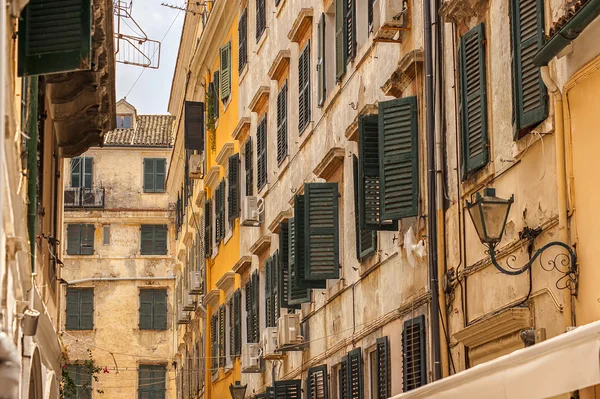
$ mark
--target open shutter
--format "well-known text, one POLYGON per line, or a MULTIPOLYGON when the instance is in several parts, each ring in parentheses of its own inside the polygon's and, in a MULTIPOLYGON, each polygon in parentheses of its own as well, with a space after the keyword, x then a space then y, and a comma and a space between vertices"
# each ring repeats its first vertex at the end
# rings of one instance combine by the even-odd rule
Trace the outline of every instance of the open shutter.
POLYGON ((358 158, 353 154, 353 165, 354 187, 355 211, 355 222, 356 244, 356 256, 359 261, 367 257, 376 251, 377 245, 377 232, 375 231, 365 230, 360 228, 360 224, 359 193, 358 189, 359 173, 358 158))
POLYGON ((267 172, 268 174, 267 165, 267 115, 265 114, 259 124, 257 130, 257 187, 259 192, 267 183, 268 179, 267 172))
POLYGON ((253 343, 252 320, 252 278, 250 277, 245 285, 245 299, 246 321, 246 343, 253 343))
POLYGON ((279 298, 279 302, 278 306, 281 308, 294 309, 300 309, 301 305, 292 305, 288 303, 290 285, 289 272, 289 258, 290 254, 289 249, 289 221, 284 221, 279 224, 279 256, 277 257, 279 264, 279 279, 278 284, 279 298))
POLYGON ((395 220, 418 215, 419 188, 418 159, 418 147, 417 98, 413 96, 379 103, 379 159, 380 181, 380 217, 384 220, 395 220))
POLYGON ((219 308, 219 346, 218 344, 219 367, 224 367, 226 358, 225 357, 225 333, 226 315, 225 306, 223 303, 219 308))
POLYGON ((19 22, 19 41, 18 76, 26 76, 59 73, 71 71, 91 69, 92 21, 91 1, 87 0, 66 0, 59 2, 50 2, 43 0, 30 0, 28 5, 23 9, 19 22))
POLYGON ((153 328, 156 330, 167 330, 167 290, 154 290, 153 324, 153 328))
POLYGON ((155 183, 154 179, 155 169, 155 163, 156 159, 152 158, 145 158, 143 162, 144 164, 144 192, 155 192, 155 183))
POLYGON ((225 224, 225 213, 226 191, 226 186, 225 179, 222 179, 221 183, 220 184, 220 205, 219 212, 221 228, 221 241, 225 236, 225 229, 226 231, 225 224))
POLYGON ((346 354, 341 361, 340 367, 338 371, 339 391, 339 399, 349 399, 349 358, 346 354))
POLYGON ((218 310, 211 317, 211 359, 211 364, 212 374, 216 374, 218 371, 218 332, 219 316, 218 310))
POLYGON ((81 289, 80 292, 80 326, 79 326, 81 330, 92 330, 93 328, 94 299, 94 289, 81 289))
POLYGON ((547 118, 548 114, 548 101, 547 90, 541 78, 540 68, 533 64, 532 58, 544 43, 544 0, 512 0, 511 4, 512 18, 512 32, 514 69, 513 90, 516 118, 515 140, 520 138, 533 127, 547 118))
POLYGON ((315 288, 322 289, 326 288, 326 279, 308 280, 306 274, 309 251, 307 248, 307 226, 308 208, 306 205, 306 200, 305 195, 296 195, 294 201, 294 237, 295 243, 294 254, 295 260, 293 277, 294 284, 300 288, 315 288))
POLYGON ((213 97, 214 101, 213 108, 213 115, 215 119, 218 119, 219 115, 219 107, 220 87, 219 89, 220 83, 220 74, 219 70, 215 70, 213 76, 213 97))
POLYGON ((67 289, 66 300, 66 330, 79 330, 80 301, 80 291, 76 289, 67 289))
POLYGON ((154 328, 153 322, 154 290, 140 290, 139 296, 140 304, 140 315, 139 326, 140 330, 149 330, 154 328))
POLYGON ((94 240, 95 226, 92 224, 85 224, 81 226, 81 255, 94 255, 94 240))
POLYGON ((221 99, 224 103, 229 96, 231 91, 231 42, 229 42, 221 48, 220 51, 221 78, 220 87, 220 91, 221 99))
POLYGON ((302 52, 299 58, 299 131, 301 135, 308 125, 311 119, 311 110, 310 87, 310 39, 309 39, 302 52))
POLYGON ((478 170, 487 164, 489 159, 487 113, 486 74, 484 23, 482 23, 469 31, 461 37, 459 50, 460 92, 461 130, 463 161, 463 178, 478 170))
POLYGON ((426 376, 426 355, 425 351, 426 347, 425 339, 424 317, 423 315, 404 322, 402 340, 403 345, 402 349, 403 353, 403 391, 406 392, 424 385, 427 383, 426 376))
POLYGON ((252 276, 252 324, 253 336, 254 342, 259 342, 261 338, 260 335, 260 330, 259 307, 259 276, 258 271, 255 271, 252 276))
POLYGON ((348 0, 335 0, 335 19, 336 23, 335 30, 336 64, 336 78, 339 82, 346 71, 346 41, 344 25, 345 16, 344 15, 344 2, 348 0))
POLYGON ((302 399, 301 380, 283 380, 281 381, 275 381, 274 386, 274 399, 302 399))
POLYGON ((150 255, 154 253, 154 230, 152 225, 141 225, 141 255, 150 255))
POLYGON ((205 129, 204 114, 204 102, 185 101, 185 149, 198 151, 200 153, 204 152, 205 129))
POLYGON ((379 115, 361 115, 358 120, 359 146, 359 179, 358 183, 359 203, 359 221, 360 229, 365 230, 398 231, 398 222, 390 220, 382 220, 380 208, 380 194, 379 133, 379 115))
POLYGON ((280 165, 288 154, 288 142, 287 119, 287 92, 287 81, 281 88, 277 97, 277 157, 278 165, 280 165))
POLYGON ((310 302, 310 289, 303 286, 299 286, 296 282, 296 278, 295 278, 297 266, 296 253, 296 238, 295 218, 291 218, 289 221, 289 246, 288 244, 289 251, 288 280, 287 300, 288 306, 296 306, 300 309, 300 304, 306 302, 310 302))
POLYGON ((226 349, 225 353, 228 354, 229 359, 233 359, 234 355, 235 343, 235 336, 234 313, 234 296, 231 296, 228 301, 227 309, 228 325, 227 331, 228 337, 229 346, 228 351, 226 349))
POLYGON ((362 359, 362 352, 360 347, 353 350, 348 353, 348 399, 363 399, 363 382, 362 359))
POLYGON ((252 196, 254 191, 253 190, 254 183, 253 174, 253 150, 252 139, 250 136, 245 143, 245 170, 246 196, 252 196))
POLYGON ((76 224, 69 224, 67 227, 67 255, 79 255, 81 251, 81 229, 82 225, 76 224))
POLYGON ((377 338, 376 342, 377 370, 377 388, 378 398, 381 399, 388 398, 391 394, 391 385, 390 364, 389 341, 387 336, 377 338))
POLYGON ((83 188, 90 189, 92 188, 93 182, 93 158, 91 157, 84 157, 83 159, 82 157, 83 163, 83 188))
POLYGON ((273 272, 272 267, 272 257, 268 257, 265 263, 265 307, 266 327, 274 327, 274 320, 272 308, 272 293, 273 295, 272 286, 272 276, 273 272))
POLYGON ((325 14, 321 13, 317 28, 318 32, 318 57, 317 61, 318 89, 318 107, 322 107, 325 101, 326 97, 326 87, 325 46, 325 40, 326 42, 325 34, 326 30, 325 19, 325 14))
POLYGON ((279 283, 280 257, 279 250, 276 250, 272 258, 272 280, 271 284, 272 288, 273 304, 273 313, 274 315, 273 326, 277 326, 277 321, 280 316, 280 301, 279 288, 278 281, 279 283))
POLYGON ((205 229, 204 234, 204 251, 206 257, 210 258, 212 254, 212 238, 211 240, 212 235, 211 231, 212 229, 211 222, 212 218, 211 209, 211 200, 206 200, 204 204, 204 222, 205 220, 204 229, 205 229))
POLYGON ((345 39, 346 48, 346 62, 352 61, 355 57, 356 53, 356 13, 355 0, 345 0, 345 7, 344 11, 345 15, 345 27, 344 25, 346 40, 345 39))
POLYGON ((240 210, 239 197, 240 199, 239 190, 239 173, 240 159, 239 154, 235 154, 229 157, 228 166, 228 212, 229 222, 233 225, 234 220, 239 217, 240 210))
POLYGON ((234 293, 234 307, 233 311, 234 315, 234 346, 233 353, 235 357, 241 355, 242 338, 241 317, 242 310, 241 309, 241 290, 237 289, 234 293))
POLYGON ((239 19, 238 26, 238 39, 239 43, 238 56, 238 69, 240 74, 247 62, 247 7, 241 15, 239 19))
POLYGON ((265 6, 266 8, 265 0, 256 0, 256 41, 258 42, 263 33, 266 28, 266 11, 265 6))
POLYGON ((154 192, 165 192, 166 166, 166 159, 160 158, 162 159, 155 159, 155 164, 154 187, 154 192))
POLYGON ((338 183, 306 183, 304 187, 305 197, 305 228, 306 232, 305 255, 305 279, 311 280, 339 279, 339 220, 338 197, 338 183))
POLYGON ((307 399, 328 399, 328 386, 327 365, 323 365, 315 367, 308 369, 308 375, 306 385, 307 399))
POLYGON ((71 187, 76 188, 80 188, 82 185, 82 173, 83 161, 83 157, 77 157, 71 159, 70 163, 71 179, 71 187))

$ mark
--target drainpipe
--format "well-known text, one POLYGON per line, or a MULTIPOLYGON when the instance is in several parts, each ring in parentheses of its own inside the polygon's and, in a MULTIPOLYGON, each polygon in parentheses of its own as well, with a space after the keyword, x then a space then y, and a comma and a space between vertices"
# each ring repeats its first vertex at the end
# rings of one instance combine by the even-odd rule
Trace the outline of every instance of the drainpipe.
MULTIPOLYGON (((568 243, 568 231, 567 220, 568 214, 567 191, 567 182, 565 165, 564 126, 563 112, 562 93, 550 75, 549 67, 546 65, 540 68, 542 79, 550 94, 552 95, 555 115, 555 144, 557 177, 558 199, 558 209, 559 223, 558 227, 559 241, 568 243)), ((564 290, 564 299, 565 303, 571 306, 564 306, 564 318, 566 326, 576 326, 575 313, 573 309, 574 304, 570 290, 564 290)))
POLYGON ((424 51, 426 106, 426 139, 427 161, 427 217, 429 242, 428 249, 428 255, 430 286, 432 297, 430 309, 430 317, 433 360, 433 382, 442 378, 442 370, 440 350, 440 330, 439 325, 440 315, 438 277, 438 251, 436 195, 437 191, 436 184, 436 177, 435 136, 435 104, 433 78, 432 31, 431 0, 425 0, 423 4, 424 24, 424 51))
POLYGON ((27 78, 29 82, 27 93, 21 93, 27 96, 27 105, 28 109, 27 116, 27 129, 29 137, 27 144, 28 158, 27 162, 28 166, 28 225, 30 248, 31 269, 34 274, 36 270, 35 260, 36 256, 36 237, 37 215, 37 203, 38 155, 37 147, 38 137, 38 77, 27 78))

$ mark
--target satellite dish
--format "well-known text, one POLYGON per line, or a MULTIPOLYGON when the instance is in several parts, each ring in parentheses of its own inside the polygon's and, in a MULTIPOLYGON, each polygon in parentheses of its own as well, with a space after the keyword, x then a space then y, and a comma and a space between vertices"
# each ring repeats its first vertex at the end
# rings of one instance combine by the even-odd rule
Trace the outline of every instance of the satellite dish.
POLYGON ((413 230, 412 225, 405 234, 404 239, 404 248, 406 252, 408 263, 413 267, 415 267, 417 260, 416 258, 422 258, 425 256, 426 252, 425 244, 424 240, 417 241, 416 237, 413 230))

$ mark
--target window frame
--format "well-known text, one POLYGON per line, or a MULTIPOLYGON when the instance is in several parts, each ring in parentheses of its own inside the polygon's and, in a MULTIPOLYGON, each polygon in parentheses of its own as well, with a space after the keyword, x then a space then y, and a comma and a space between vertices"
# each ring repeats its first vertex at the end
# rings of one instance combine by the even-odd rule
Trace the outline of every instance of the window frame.
POLYGON ((161 256, 168 255, 169 247, 168 240, 169 242, 169 232, 167 224, 140 224, 140 255, 144 256, 161 255, 161 256), (153 251, 147 253, 144 249, 144 237, 143 239, 144 232, 144 228, 149 228, 152 227, 152 239, 151 237, 153 251), (156 247, 157 236, 156 235, 158 228, 164 229, 165 233, 165 241, 164 252, 157 252, 156 247))
POLYGON ((87 287, 75 288, 67 287, 65 295, 65 330, 70 331, 94 331, 95 296, 94 287, 87 287), (82 309, 84 304, 81 292, 91 292, 91 311, 89 315, 83 313, 82 309), (69 294, 74 295, 72 294, 77 293, 77 315, 69 315, 69 294), (69 317, 77 317, 77 328, 70 327, 68 323, 69 317), (86 325, 82 326, 82 317, 91 317, 90 325, 86 325))
POLYGON ((143 158, 143 180, 142 185, 143 189, 143 193, 147 194, 150 193, 165 193, 166 187, 166 158, 143 158), (157 182, 161 174, 163 176, 162 189, 157 188, 157 182), (146 171, 146 164, 152 162, 152 170, 149 175, 146 171), (158 166, 161 162, 164 172, 160 173, 157 172, 158 166), (153 188, 147 188, 149 183, 148 176, 152 176, 150 177, 153 188))
POLYGON ((153 398, 155 397, 156 390, 158 383, 154 380, 162 379, 164 385, 162 389, 158 388, 158 394, 164 399, 166 395, 167 385, 167 366, 164 364, 139 364, 138 367, 137 389, 138 393, 138 399, 142 399, 145 392, 150 392, 153 398), (146 382, 142 383, 141 371, 146 370, 151 372, 150 382, 146 382), (163 375, 158 377, 153 376, 156 371, 163 375), (145 386, 151 387, 149 391, 146 389, 139 389, 145 386))
POLYGON ((144 288, 139 290, 139 331, 164 331, 168 329, 168 290, 165 288, 160 288, 152 289, 144 288), (153 292, 152 306, 151 327, 149 328, 142 328, 142 292, 153 292), (165 301, 164 308, 164 314, 165 319, 164 328, 156 325, 158 324, 156 313, 156 309, 157 305, 156 300, 156 292, 164 292, 165 301))
POLYGON ((67 226, 67 242, 66 251, 67 255, 74 256, 89 256, 94 255, 95 251, 95 224, 77 223, 68 223, 67 226), (72 252, 73 248, 71 247, 73 238, 70 234, 75 234, 72 229, 77 225, 78 231, 78 248, 76 252, 72 252), (90 250, 83 251, 84 245, 84 241, 89 245, 91 242, 90 250), (91 229, 91 237, 86 235, 89 234, 89 230, 83 230, 86 229, 91 229))
POLYGON ((117 129, 132 129, 133 127, 133 114, 117 114, 116 120, 117 124, 116 122, 117 129), (127 120, 129 120, 129 126, 125 126, 127 120))

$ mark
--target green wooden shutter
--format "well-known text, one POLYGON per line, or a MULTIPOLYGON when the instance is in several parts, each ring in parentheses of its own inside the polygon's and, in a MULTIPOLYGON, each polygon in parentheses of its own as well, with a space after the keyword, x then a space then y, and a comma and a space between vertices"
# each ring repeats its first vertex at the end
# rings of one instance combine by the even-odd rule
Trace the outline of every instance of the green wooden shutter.
POLYGON ((155 158, 145 158, 143 162, 144 164, 144 192, 155 192, 155 178, 154 180, 155 172, 155 158))
POLYGON ((80 226, 81 236, 81 244, 80 255, 94 255, 94 244, 95 226, 92 224, 85 224, 80 226))
POLYGON ((345 7, 344 11, 345 15, 345 26, 344 26, 346 41, 345 39, 346 51, 346 63, 354 60, 356 53, 356 13, 355 0, 346 0, 344 5, 345 7))
POLYGON ((380 181, 380 217, 384 220, 395 220, 418 215, 419 185, 417 98, 413 96, 379 103, 379 159, 380 181))
POLYGON ((358 189, 359 173, 358 158, 353 154, 353 165, 354 187, 355 213, 355 226, 356 248, 356 253, 357 259, 361 260, 364 259, 375 252, 377 248, 377 231, 364 230, 360 228, 360 224, 359 193, 358 189))
POLYGON ((245 187, 246 196, 252 196, 253 194, 254 179, 253 178, 253 150, 252 139, 250 136, 245 143, 245 177, 246 189, 245 187))
POLYGON ((228 43, 221 47, 220 52, 220 63, 221 67, 220 82, 220 91, 221 99, 224 103, 229 96, 231 92, 231 40, 228 43))
POLYGON ((257 188, 259 192, 267 184, 268 180, 267 145, 267 115, 265 114, 259 124, 257 130, 257 188))
POLYGON ((288 153, 288 143, 287 116, 288 112, 287 107, 288 106, 287 101, 287 81, 281 88, 277 97, 277 157, 278 165, 281 165, 288 153))
POLYGON ((141 247, 140 253, 143 255, 150 255, 154 253, 154 230, 152 225, 141 225, 141 247))
POLYGON ((24 76, 49 74, 91 69, 92 23, 92 3, 88 0, 65 0, 58 2, 51 2, 44 0, 30 0, 28 5, 23 9, 19 21, 19 37, 18 76, 24 76))
POLYGON ((167 225, 155 225, 154 228, 155 232, 154 233, 154 248, 155 254, 160 255, 167 255, 167 247, 168 229, 167 225))
POLYGON ((234 346, 233 353, 235 357, 241 355, 242 338, 241 317, 242 310, 241 309, 241 299, 242 297, 240 288, 234 292, 234 307, 233 311, 234 315, 234 346))
POLYGON ((310 302, 311 297, 310 290, 303 286, 299 286, 296 281, 297 268, 296 249, 296 237, 295 218, 290 218, 288 223, 289 225, 289 242, 288 246, 289 250, 288 273, 288 281, 287 298, 288 308, 291 306, 296 306, 296 308, 300 308, 301 303, 310 302))
POLYGON ((245 299, 246 321, 246 343, 253 343, 252 337, 253 339, 252 332, 252 278, 251 275, 246 283, 244 289, 245 299))
POLYGON ((258 271, 255 271, 252 276, 252 324, 253 338, 253 342, 260 342, 261 337, 260 334, 259 304, 259 276, 258 271))
POLYGON ((166 159, 155 159, 154 191, 157 192, 165 192, 166 167, 166 159))
POLYGON ((239 191, 239 173, 240 159, 239 154, 234 154, 229 158, 228 163, 228 215, 230 224, 233 225, 234 220, 239 217, 240 211, 240 207, 239 200, 240 196, 239 191))
POLYGON ((167 290, 153 290, 154 295, 153 312, 153 329, 158 330, 167 330, 167 290))
POLYGON ((308 399, 328 399, 328 386, 327 365, 322 365, 315 367, 308 369, 308 376, 306 382, 306 390, 308 399))
POLYGON ((483 22, 469 31, 461 37, 459 49, 460 93, 461 129, 463 164, 463 179, 487 164, 489 160, 487 112, 486 70, 485 49, 485 28, 483 22))
POLYGON ((326 39, 325 35, 326 31, 325 18, 325 14, 321 13, 317 28, 318 32, 318 58, 317 62, 318 88, 318 107, 323 107, 326 97, 326 70, 325 45, 326 39))
POLYGON ((226 186, 225 179, 222 179, 220 185, 220 199, 219 216, 221 228, 221 240, 223 240, 225 236, 225 229, 226 231, 225 222, 225 212, 226 186))
POLYGON ((83 160, 83 188, 91 189, 93 185, 93 158, 91 157, 84 157, 83 160))
POLYGON ((214 194, 214 207, 215 213, 214 211, 215 219, 215 240, 217 247, 221 240, 221 225, 220 221, 221 195, 221 185, 219 182, 219 186, 215 189, 214 194))
POLYGON ((300 309, 301 305, 292 305, 288 303, 290 285, 289 272, 289 260, 290 254, 289 247, 290 249, 289 236, 289 221, 284 221, 279 224, 279 256, 277 257, 279 264, 278 268, 279 272, 278 279, 279 304, 277 305, 281 308, 294 309, 300 309))
POLYGON ((423 314, 421 316, 405 321, 403 328, 402 339, 403 363, 403 384, 404 392, 406 392, 424 385, 427 383, 426 357, 425 326, 424 327, 425 320, 423 314))
POLYGON ((358 167, 359 179, 358 185, 359 199, 359 224, 361 230, 398 231, 398 224, 397 220, 382 220, 380 208, 380 190, 379 137, 379 115, 361 115, 358 120, 359 146, 359 163, 358 167))
POLYGON ((219 347, 218 345, 219 351, 218 355, 219 357, 219 367, 224 367, 226 358, 225 357, 225 342, 226 344, 225 335, 225 329, 226 317, 225 306, 223 303, 219 308, 219 347))
MULTIPOLYGON (((311 288, 322 289, 326 288, 326 280, 322 279, 316 280, 308 280, 306 274, 306 264, 308 260, 307 239, 307 219, 308 209, 306 205, 306 199, 304 195, 296 195, 294 201, 294 236, 295 244, 294 253, 295 261, 293 277, 295 285, 299 288, 311 288)), ((296 302, 291 304, 298 304, 296 302)))
POLYGON ((153 329, 153 314, 154 298, 154 294, 153 290, 140 290, 139 296, 140 304, 140 315, 139 326, 140 330, 149 330, 153 329))
POLYGON ((239 43, 238 56, 238 70, 241 74, 241 72, 247 63, 247 8, 245 8, 239 19, 238 26, 238 39, 239 43))
POLYGON ((204 102, 186 101, 184 103, 184 115, 185 119, 184 128, 184 135, 185 149, 198 151, 200 153, 204 152, 205 135, 204 106, 204 102))
POLYGON ((349 399, 349 358, 346 354, 341 361, 340 368, 338 372, 339 390, 339 399, 349 399))
POLYGON ((515 140, 521 137, 533 127, 547 118, 548 114, 548 100, 547 89, 541 78, 540 68, 534 65, 532 58, 544 43, 544 0, 511 0, 512 25, 513 65, 513 98, 515 106, 515 140))
POLYGON ((76 289, 67 288, 66 299, 66 330, 79 330, 80 303, 80 291, 76 289))
POLYGON ((279 381, 275 381, 274 386, 274 399, 301 399, 302 397, 301 380, 283 380, 279 381))
POLYGON ((363 381, 362 352, 360 347, 353 350, 348 353, 348 399, 362 399, 364 394, 363 390, 363 381))
POLYGON ((80 289, 80 322, 79 329, 84 330, 92 330, 93 328, 94 299, 94 289, 80 289))
POLYGON ((234 354, 235 342, 234 331, 235 333, 234 322, 234 297, 233 295, 229 298, 227 308, 228 324, 227 335, 228 333, 229 351, 229 358, 233 360, 234 354))
POLYGON ((265 0, 256 0, 256 41, 258 42, 266 28, 266 7, 265 0))
POLYGON ((212 374, 216 374, 218 371, 218 331, 219 315, 218 308, 211 318, 211 327, 210 325, 211 331, 211 364, 212 374))
POLYGON ((377 370, 377 377, 376 375, 378 399, 388 398, 391 394, 391 385, 390 364, 389 341, 387 336, 377 338, 376 342, 377 370))
POLYGON ((211 221, 212 217, 211 208, 211 199, 205 200, 204 207, 204 223, 205 221, 204 230, 205 228, 204 235, 204 250, 206 258, 210 258, 212 254, 212 230, 211 221))
POLYGON ((71 187, 76 188, 80 188, 82 185, 82 168, 83 158, 81 157, 71 158, 70 164, 71 178, 71 187))
POLYGON ((305 279, 310 280, 339 279, 339 226, 338 183, 306 183, 304 187, 305 205, 305 227, 306 231, 305 254, 305 279))
POLYGON ((77 224, 68 224, 67 227, 67 255, 77 255, 81 254, 81 225, 77 224))
POLYGON ((268 257, 265 263, 265 309, 266 327, 274 327, 273 303, 272 294, 273 296, 272 277, 273 272, 272 267, 272 257, 268 257))
POLYGON ((219 70, 215 70, 213 76, 213 91, 214 89, 213 96, 214 101, 213 108, 213 115, 215 119, 218 119, 219 115, 219 101, 220 91, 219 87, 220 83, 220 74, 219 70))
POLYGON ((336 78, 339 82, 346 71, 346 39, 344 25, 345 27, 344 18, 345 20, 344 11, 344 2, 347 0, 335 0, 336 5, 335 12, 336 23, 335 30, 336 62, 336 78))
POLYGON ((311 118, 310 75, 310 38, 302 51, 302 52, 299 58, 299 131, 301 135, 310 122, 311 118))

